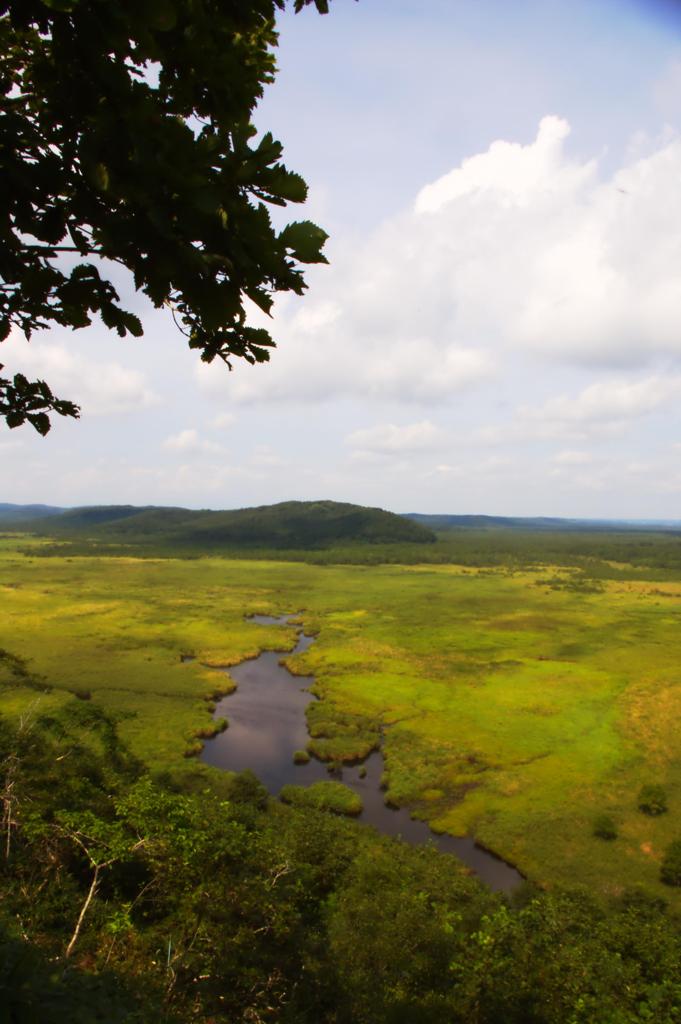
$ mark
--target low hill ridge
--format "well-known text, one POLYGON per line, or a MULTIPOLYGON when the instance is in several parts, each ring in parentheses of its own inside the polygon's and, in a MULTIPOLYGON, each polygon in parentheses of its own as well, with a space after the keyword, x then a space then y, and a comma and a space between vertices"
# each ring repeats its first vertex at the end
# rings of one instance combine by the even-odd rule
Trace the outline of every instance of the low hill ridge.
POLYGON ((293 501, 228 511, 196 510, 150 506, 96 506, 70 509, 38 519, 18 520, 13 526, 57 537, 76 537, 131 544, 159 542, 185 547, 322 548, 340 544, 432 543, 436 539, 431 530, 402 516, 380 509, 332 501, 293 501))
POLYGON ((500 529, 542 532, 595 532, 602 531, 611 532, 615 530, 626 532, 647 531, 665 532, 680 530, 681 520, 667 520, 645 519, 640 520, 622 519, 586 519, 555 517, 513 517, 478 514, 438 514, 404 513, 404 517, 434 531, 442 532, 451 530, 470 529, 480 530, 493 529, 500 529))

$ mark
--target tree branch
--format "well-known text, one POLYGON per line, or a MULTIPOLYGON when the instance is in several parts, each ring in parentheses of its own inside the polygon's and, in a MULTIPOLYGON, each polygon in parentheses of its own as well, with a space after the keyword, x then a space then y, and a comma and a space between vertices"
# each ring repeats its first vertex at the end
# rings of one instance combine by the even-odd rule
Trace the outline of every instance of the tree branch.
POLYGON ((100 869, 105 865, 95 865, 93 880, 80 912, 73 934, 64 954, 68 958, 71 954, 76 944, 85 915, 94 896, 98 885, 100 869))

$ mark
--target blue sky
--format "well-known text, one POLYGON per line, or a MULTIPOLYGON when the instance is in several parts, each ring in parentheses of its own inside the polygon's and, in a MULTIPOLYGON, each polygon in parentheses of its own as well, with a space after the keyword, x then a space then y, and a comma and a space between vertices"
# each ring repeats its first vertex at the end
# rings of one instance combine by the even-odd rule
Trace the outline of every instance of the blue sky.
POLYGON ((312 188, 306 214, 329 230, 331 266, 311 271, 305 299, 278 301, 272 330, 280 344, 267 367, 202 368, 166 317, 132 296, 145 321, 145 339, 120 341, 101 328, 9 342, 5 362, 45 376, 60 391, 84 404, 81 423, 58 423, 45 441, 24 430, 0 434, 7 500, 76 504, 120 501, 225 508, 296 498, 330 497, 404 511, 677 518, 681 486, 681 21, 678 5, 667 2, 388 0, 336 0, 324 19, 310 11, 281 18, 280 73, 257 112, 256 123, 284 141, 286 163, 303 174, 312 188))

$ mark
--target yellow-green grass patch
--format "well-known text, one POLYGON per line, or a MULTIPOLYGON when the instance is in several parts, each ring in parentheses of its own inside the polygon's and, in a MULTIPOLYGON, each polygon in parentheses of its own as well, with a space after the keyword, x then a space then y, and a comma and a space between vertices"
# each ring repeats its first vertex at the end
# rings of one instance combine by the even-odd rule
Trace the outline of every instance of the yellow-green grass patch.
MULTIPOLYGON (((316 675, 315 690, 332 721, 346 724, 333 734, 349 756, 354 742, 382 733, 389 800, 409 805, 435 827, 456 833, 471 832, 540 883, 572 881, 615 892, 636 881, 671 896, 658 882, 659 860, 667 844, 681 833, 681 585, 677 581, 603 580, 595 591, 570 589, 575 567, 544 566, 531 572, 439 566, 341 566, 204 558, 190 560, 94 557, 26 557, 4 540, 0 547, 0 646, 25 659, 30 671, 55 687, 44 701, 72 700, 67 691, 87 692, 116 718, 120 735, 137 755, 156 768, 180 764, 187 746, 210 720, 208 697, 230 686, 229 676, 204 664, 230 666, 268 647, 290 652, 295 642, 294 628, 249 624, 247 615, 296 613, 307 631, 318 634, 314 646, 289 661, 295 672, 316 675), (635 797, 644 781, 667 786, 670 812, 653 819, 638 812, 635 797), (619 838, 607 843, 592 835, 593 819, 605 812, 617 823, 619 838)), ((0 712, 17 715, 38 696, 33 688, 18 689, 9 676, 0 695, 0 712)))

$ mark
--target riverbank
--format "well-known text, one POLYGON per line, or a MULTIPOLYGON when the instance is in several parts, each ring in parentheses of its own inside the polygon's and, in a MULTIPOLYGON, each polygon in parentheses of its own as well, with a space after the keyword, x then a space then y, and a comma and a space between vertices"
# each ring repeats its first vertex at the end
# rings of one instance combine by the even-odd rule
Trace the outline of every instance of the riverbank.
MULTIPOLYGON (((475 843, 473 838, 434 833, 425 822, 413 819, 407 809, 387 805, 381 781, 384 775, 384 758, 380 750, 351 765, 326 764, 313 756, 307 763, 296 763, 295 752, 306 747, 310 740, 305 713, 307 705, 316 699, 310 691, 315 678, 293 675, 281 659, 281 651, 264 651, 258 657, 229 668, 229 675, 238 688, 217 703, 213 718, 229 718, 230 730, 206 740, 201 756, 205 764, 233 771, 252 770, 272 795, 278 795, 283 787, 312 785, 330 779, 329 768, 333 768, 333 779, 342 783, 360 798, 362 808, 356 819, 382 832, 413 844, 430 843, 442 852, 455 855, 483 881, 496 891, 511 892, 524 880, 517 870, 475 843)), ((257 625, 288 626, 293 615, 275 616, 254 615, 250 621, 257 625)), ((316 639, 298 627, 296 644, 291 657, 309 650, 316 639)))

